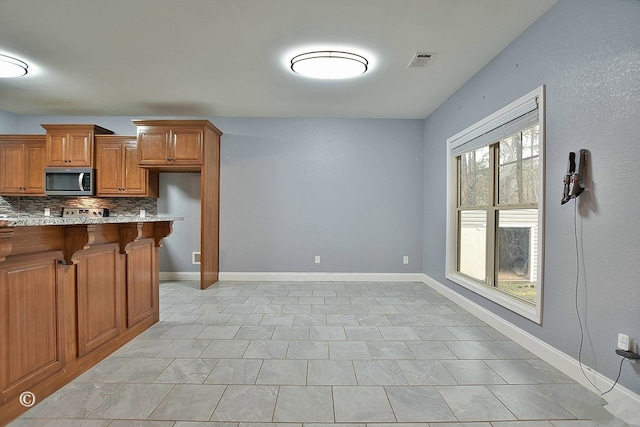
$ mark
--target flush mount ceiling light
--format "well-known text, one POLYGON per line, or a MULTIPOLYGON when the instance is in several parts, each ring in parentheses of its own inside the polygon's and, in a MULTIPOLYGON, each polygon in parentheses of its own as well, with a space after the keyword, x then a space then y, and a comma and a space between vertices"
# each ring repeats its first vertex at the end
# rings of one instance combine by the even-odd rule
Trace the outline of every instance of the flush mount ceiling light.
POLYGON ((291 60, 291 69, 296 73, 308 77, 320 79, 343 79, 355 77, 364 74, 368 68, 368 60, 362 56, 348 52, 338 51, 312 51, 294 56, 291 60))
POLYGON ((23 76, 27 74, 28 66, 25 62, 12 57, 0 54, 0 78, 7 78, 18 77, 23 76))

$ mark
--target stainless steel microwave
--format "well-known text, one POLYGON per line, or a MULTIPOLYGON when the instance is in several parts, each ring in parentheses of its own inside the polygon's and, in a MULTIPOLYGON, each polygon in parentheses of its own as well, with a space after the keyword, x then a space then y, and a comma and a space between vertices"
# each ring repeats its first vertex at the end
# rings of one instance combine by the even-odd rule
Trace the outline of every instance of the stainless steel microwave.
POLYGON ((80 196, 89 196, 94 195, 95 170, 90 168, 45 168, 45 195, 80 196))

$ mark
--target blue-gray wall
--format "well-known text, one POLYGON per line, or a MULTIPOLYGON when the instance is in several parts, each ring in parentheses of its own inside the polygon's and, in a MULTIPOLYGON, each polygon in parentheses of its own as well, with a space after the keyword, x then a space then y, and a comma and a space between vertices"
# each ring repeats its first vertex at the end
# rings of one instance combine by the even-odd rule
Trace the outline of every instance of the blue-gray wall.
MULTIPOLYGON (((423 144, 423 120, 302 119, 209 118, 223 133, 221 151, 220 270, 224 272, 330 272, 353 273, 420 273, 422 268, 423 144), (314 255, 321 255, 321 264, 314 264, 314 255), (409 255, 409 265, 403 265, 401 258, 409 255)), ((196 272, 198 267, 191 264, 191 253, 199 250, 199 183, 189 174, 161 174, 161 192, 158 204, 158 213, 185 216, 185 221, 175 223, 173 236, 165 240, 161 255, 161 272, 196 272)), ((72 117, 26 116, 19 118, 19 133, 44 133, 41 123, 94 123, 120 134, 136 134, 130 117, 72 117)))
POLYGON ((422 187, 423 163, 422 120, 281 119, 220 119, 215 122, 225 132, 221 155, 221 270, 243 272, 356 272, 375 273, 422 272, 422 187), (409 255, 410 265, 402 265, 403 255, 409 255), (314 264, 314 255, 321 255, 321 264, 314 264))
POLYGON ((19 121, 17 116, 13 114, 0 110, 0 128, 4 134, 9 134, 18 133, 19 125, 19 121))
POLYGON ((173 231, 170 237, 163 241, 163 246, 160 251, 160 272, 181 272, 196 273, 200 272, 200 266, 192 263, 192 252, 200 252, 200 216, 201 178, 200 173, 180 173, 174 174, 160 173, 159 196, 157 206, 159 215, 179 216, 184 217, 185 221, 175 221, 173 225, 173 231))
MULTIPOLYGON (((568 152, 587 148, 591 154, 591 174, 587 191, 578 201, 577 226, 581 266, 578 303, 586 330, 582 361, 614 380, 621 360, 615 354, 618 333, 624 333, 640 341, 640 282, 636 268, 640 260, 640 233, 637 228, 640 187, 638 183, 640 146, 640 0, 560 0, 554 7, 425 120, 424 272, 430 276, 553 346, 577 359, 580 339, 580 333, 575 307, 576 257, 574 238, 574 203, 561 206, 562 178, 566 170, 568 152), (541 85, 546 84, 546 180, 544 306, 542 327, 530 322, 444 279, 445 257, 446 139, 541 85)), ((640 394, 640 367, 625 363, 620 383, 640 394)))

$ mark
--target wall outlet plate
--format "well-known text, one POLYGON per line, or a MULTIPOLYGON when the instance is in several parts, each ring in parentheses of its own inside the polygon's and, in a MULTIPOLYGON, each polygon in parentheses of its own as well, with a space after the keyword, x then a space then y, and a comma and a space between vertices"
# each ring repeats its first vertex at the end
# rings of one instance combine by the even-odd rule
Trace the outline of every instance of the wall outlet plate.
POLYGON ((629 337, 629 336, 619 333, 618 335, 617 348, 622 349, 620 350, 630 351, 631 349, 631 343, 629 337))

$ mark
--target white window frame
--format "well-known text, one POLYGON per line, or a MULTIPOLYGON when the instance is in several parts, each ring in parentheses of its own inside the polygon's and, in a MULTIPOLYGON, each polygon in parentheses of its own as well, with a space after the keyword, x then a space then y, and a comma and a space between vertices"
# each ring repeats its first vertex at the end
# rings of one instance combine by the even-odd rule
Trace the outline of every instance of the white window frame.
POLYGON ((543 304, 544 238, 544 193, 545 185, 544 181, 545 149, 545 121, 544 84, 529 93, 469 127, 447 139, 447 204, 446 227, 446 266, 445 277, 469 290, 490 300, 538 324, 542 323, 543 304), (487 133, 496 129, 530 110, 532 102, 536 102, 538 110, 539 139, 539 182, 540 190, 538 201, 538 240, 537 289, 535 306, 524 302, 492 287, 480 284, 457 272, 458 234, 457 219, 457 163, 456 156, 452 151, 487 133))

